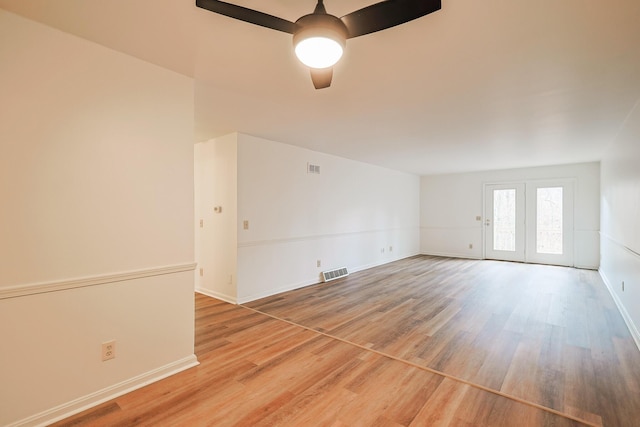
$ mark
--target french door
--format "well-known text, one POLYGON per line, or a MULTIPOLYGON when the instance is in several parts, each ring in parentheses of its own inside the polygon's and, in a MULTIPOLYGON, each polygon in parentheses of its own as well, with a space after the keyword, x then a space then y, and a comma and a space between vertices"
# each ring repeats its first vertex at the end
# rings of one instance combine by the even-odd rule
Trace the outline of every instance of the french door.
POLYGON ((490 259, 573 266, 573 180, 555 180, 553 181, 532 181, 516 183, 486 184, 484 189, 485 195, 485 258, 490 259))

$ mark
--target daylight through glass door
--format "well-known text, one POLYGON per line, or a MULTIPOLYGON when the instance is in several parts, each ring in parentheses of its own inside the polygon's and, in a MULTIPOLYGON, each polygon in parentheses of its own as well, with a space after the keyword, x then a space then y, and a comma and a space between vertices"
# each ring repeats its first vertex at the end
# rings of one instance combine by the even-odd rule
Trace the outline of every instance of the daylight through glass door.
POLYGON ((485 257, 492 259, 519 261, 524 261, 525 251, 525 185, 517 182, 516 184, 508 184, 486 185, 485 190, 485 203, 486 207, 485 222, 486 239, 485 244, 485 257))
POLYGON ((574 266, 573 195, 575 183, 573 179, 556 179, 552 180, 533 180, 524 182, 484 184, 485 211, 484 220, 484 257, 488 259, 570 266, 574 266))
POLYGON ((542 187, 537 189, 536 230, 536 252, 540 254, 554 254, 559 255, 563 254, 563 187, 556 187, 546 188, 542 187))
POLYGON ((516 235, 516 189, 493 190, 493 249, 497 251, 515 251, 516 235))

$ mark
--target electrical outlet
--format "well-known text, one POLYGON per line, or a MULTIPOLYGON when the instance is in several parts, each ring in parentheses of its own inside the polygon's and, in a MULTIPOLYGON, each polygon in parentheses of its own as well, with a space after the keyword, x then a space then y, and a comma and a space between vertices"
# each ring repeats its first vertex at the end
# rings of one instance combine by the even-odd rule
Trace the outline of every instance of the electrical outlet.
POLYGON ((321 267, 321 260, 317 260, 317 267, 321 267))
POLYGON ((203 268, 200 268, 199 271, 200 276, 202 277, 204 274, 203 268))
POLYGON ((201 229, 202 227, 203 229, 203 219, 200 219, 199 224, 201 229))
POLYGON ((393 250, 393 246, 389 246, 389 252, 392 252, 393 250))
POLYGON ((479 216, 474 217, 476 218, 476 221, 480 221, 483 219, 481 218, 483 217, 479 216))
POLYGON ((249 228, 249 222, 248 220, 244 220, 243 223, 243 228, 244 230, 248 230, 249 228))
POLYGON ((102 361, 106 361, 115 358, 115 346, 116 342, 117 341, 113 340, 108 342, 102 343, 102 361))
POLYGON ((468 246, 469 249, 473 249, 473 244, 470 243, 468 246))

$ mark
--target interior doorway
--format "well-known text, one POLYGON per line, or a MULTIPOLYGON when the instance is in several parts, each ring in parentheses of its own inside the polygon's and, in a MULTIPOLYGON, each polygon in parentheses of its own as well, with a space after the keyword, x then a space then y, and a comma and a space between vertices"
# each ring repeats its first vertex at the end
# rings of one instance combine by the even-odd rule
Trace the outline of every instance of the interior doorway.
POLYGON ((485 245, 484 252, 485 258, 490 259, 557 265, 573 266, 573 195, 574 180, 565 179, 561 180, 486 184, 484 188, 485 210, 484 237, 485 245))

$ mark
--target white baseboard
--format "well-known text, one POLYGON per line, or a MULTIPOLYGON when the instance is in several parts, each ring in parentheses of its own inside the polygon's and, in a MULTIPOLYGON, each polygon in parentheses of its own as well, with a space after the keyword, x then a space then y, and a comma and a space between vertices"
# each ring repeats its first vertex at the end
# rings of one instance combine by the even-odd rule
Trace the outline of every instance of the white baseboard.
POLYGON ((194 290, 198 293, 217 299, 236 305, 238 303, 236 298, 225 294, 210 290, 201 288, 197 288, 194 290))
POLYGON ((602 269, 599 269, 598 271, 615 303, 631 335, 634 340, 637 347, 640 351, 640 332, 634 323, 626 309, 617 295, 614 291, 612 286, 606 275, 602 269))
POLYGON ((238 299, 238 304, 243 304, 263 298, 285 292, 321 283, 319 277, 315 279, 288 285, 273 289, 266 290, 266 291, 250 295, 238 299))
POLYGON ((578 269, 592 270, 597 271, 599 270, 599 266, 589 265, 581 265, 577 264, 573 266, 578 269))
MULTIPOLYGON (((300 282, 283 286, 275 289, 270 289, 266 291, 239 298, 237 304, 243 304, 274 295, 285 292, 305 287, 322 283, 320 275, 319 274, 316 278, 310 279, 300 282)), ((375 263, 357 266, 348 266, 349 273, 353 273, 380 266, 403 259, 418 255, 417 252, 416 254, 404 255, 392 258, 381 260, 375 263)))
POLYGON ((50 424, 61 420, 120 396, 195 366, 199 364, 195 355, 191 355, 182 359, 146 373, 98 391, 21 420, 10 424, 6 427, 46 426, 50 424))

